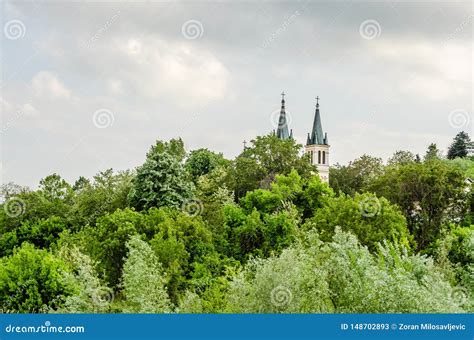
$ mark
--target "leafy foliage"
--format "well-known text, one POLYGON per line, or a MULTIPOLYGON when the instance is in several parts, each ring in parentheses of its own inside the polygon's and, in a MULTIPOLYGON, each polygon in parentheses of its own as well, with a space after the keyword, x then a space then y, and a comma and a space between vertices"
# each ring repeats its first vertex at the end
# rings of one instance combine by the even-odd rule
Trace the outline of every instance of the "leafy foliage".
POLYGON ((225 160, 222 154, 217 154, 207 149, 199 149, 191 151, 185 163, 185 167, 189 174, 195 179, 196 179, 211 172, 220 165, 225 164, 225 160))
POLYGON ((96 272, 94 264, 90 257, 80 252, 78 247, 62 247, 58 255, 67 263, 71 270, 71 273, 66 273, 78 284, 78 294, 67 296, 64 303, 63 307, 60 308, 60 312, 66 313, 99 313, 109 311, 110 305, 113 301, 114 297, 113 291, 100 280, 96 272))
POLYGON ((428 148, 424 157, 424 160, 425 162, 436 159, 440 159, 441 157, 441 153, 435 143, 431 143, 428 147, 428 148))
POLYGON ((0 304, 5 311, 16 311, 22 313, 33 313, 44 312, 63 306, 65 297, 75 294, 76 288, 73 280, 67 280, 64 274, 68 271, 66 264, 60 259, 56 257, 46 250, 35 249, 33 245, 25 243, 19 248, 17 248, 12 256, 0 258, 0 304))
POLYGON ((160 262, 149 245, 137 236, 132 236, 130 240, 126 243, 128 250, 128 256, 125 262, 123 272, 123 285, 126 307, 125 311, 139 313, 158 313, 169 312, 171 308, 169 299, 164 286, 165 281, 160 262))
POLYGON ((469 151, 472 147, 472 143, 469 136, 466 132, 462 131, 455 136, 455 137, 453 141, 448 150, 447 157, 448 159, 463 158, 467 156, 469 152, 469 151))
POLYGON ((382 159, 366 155, 364 155, 351 162, 346 166, 340 165, 338 164, 330 168, 329 184, 334 190, 337 193, 341 192, 348 195, 354 196, 356 192, 362 192, 367 190, 373 180, 382 174, 383 170, 383 164, 382 159))
POLYGON ((310 233, 303 242, 287 249, 279 256, 250 262, 241 273, 236 276, 232 282, 227 296, 228 302, 226 311, 241 313, 301 313, 326 313, 336 312, 340 313, 447 312, 460 312, 464 310, 451 298, 453 290, 449 284, 436 269, 432 261, 420 256, 410 256, 401 248, 388 243, 381 247, 378 254, 371 254, 366 248, 361 246, 353 235, 336 230, 332 243, 322 243, 315 234, 310 233))
POLYGON ((176 140, 172 140, 169 144, 165 143, 158 143, 150 149, 144 164, 138 168, 136 176, 133 180, 133 185, 129 195, 130 205, 138 210, 146 210, 152 207, 159 207, 163 206, 174 207, 181 207, 184 201, 192 197, 193 184, 189 179, 182 163, 182 159, 185 153, 183 145, 176 140))
POLYGON ((198 149, 186 154, 182 140, 158 141, 150 148, 144 163, 134 171, 115 172, 110 168, 89 179, 80 177, 72 186, 56 174, 44 177, 36 191, 9 183, 0 188, 0 300, 2 312, 134 312, 153 313, 288 312, 292 313, 311 312, 470 312, 474 310, 473 231, 474 212, 473 159, 468 157, 445 160, 433 143, 423 162, 409 151, 397 151, 384 166, 381 159, 365 155, 347 164, 330 168, 330 186, 322 182, 299 145, 292 140, 280 140, 272 134, 256 138, 235 160, 227 160, 221 155, 206 149, 198 149))
POLYGON ((416 161, 416 157, 415 156, 412 152, 408 151, 396 151, 392 156, 387 162, 387 164, 391 166, 402 165, 414 162, 416 161))
POLYGON ((408 226, 418 245, 418 249, 422 249, 439 236, 444 223, 461 219, 466 210, 464 175, 458 170, 446 165, 438 159, 423 163, 414 163, 395 168, 391 167, 386 169, 385 173, 373 182, 372 188, 378 195, 383 196, 400 206, 407 220, 408 226))
POLYGON ((307 156, 300 156, 302 147, 292 139, 282 140, 272 134, 264 136, 259 136, 254 140, 251 141, 251 146, 246 148, 234 161, 233 176, 235 182, 234 186, 234 190, 237 197, 243 197, 246 192, 259 188, 268 188, 276 175, 287 175, 294 170, 306 177, 317 171, 315 167, 310 164, 307 156))
POLYGON ((316 229, 320 234, 322 239, 326 241, 331 240, 336 226, 339 226, 342 230, 350 232, 357 236, 361 243, 367 246, 372 250, 376 249, 378 243, 388 240, 409 246, 409 238, 410 238, 405 219, 398 207, 391 204, 384 198, 378 198, 371 194, 356 194, 355 198, 342 195, 330 201, 321 209, 317 210, 316 215, 305 224, 306 229, 316 229))

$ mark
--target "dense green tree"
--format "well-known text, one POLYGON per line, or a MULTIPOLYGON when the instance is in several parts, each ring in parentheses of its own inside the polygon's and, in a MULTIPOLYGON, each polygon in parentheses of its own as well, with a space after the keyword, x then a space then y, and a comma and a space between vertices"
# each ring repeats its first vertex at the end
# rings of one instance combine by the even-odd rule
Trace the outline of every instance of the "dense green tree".
POLYGON ((74 183, 72 187, 72 188, 75 193, 79 193, 86 188, 91 185, 91 181, 83 176, 80 176, 74 183))
POLYGON ((28 242, 39 248, 47 248, 56 241, 60 233, 66 229, 67 229, 67 225, 64 219, 54 216, 47 219, 43 219, 34 222, 26 221, 18 228, 0 235, 0 254, 9 255, 13 252, 14 247, 19 246, 24 242, 28 242))
POLYGON ((439 159, 442 157, 440 152, 436 144, 435 143, 431 143, 428 147, 428 148, 424 157, 424 161, 429 161, 435 159, 439 159))
POLYGON ((151 149, 144 164, 138 168, 136 176, 133 180, 132 188, 129 194, 130 205, 138 210, 146 210, 152 207, 159 207, 163 206, 174 207, 181 207, 184 202, 192 196, 193 186, 192 182, 190 181, 182 163, 185 152, 181 140, 172 140, 168 143, 157 142, 151 149))
POLYGON ((40 220, 55 216, 63 218, 69 222, 74 201, 74 192, 69 184, 65 181, 57 174, 53 174, 42 179, 38 190, 32 191, 28 189, 22 188, 12 195, 12 192, 5 194, 9 197, 0 205, 0 234, 18 229, 25 221, 32 223, 40 220))
POLYGON ((445 160, 446 164, 457 168, 463 172, 467 178, 474 180, 474 159, 470 159, 466 157, 467 158, 456 158, 452 160, 445 160))
POLYGON ((81 236, 85 242, 80 242, 86 253, 91 254, 93 259, 100 263, 106 280, 111 286, 115 286, 119 283, 124 259, 127 253, 126 243, 132 235, 145 233, 146 229, 143 215, 127 208, 123 210, 118 210, 113 213, 100 217, 97 221, 96 226, 87 228, 83 231, 81 236))
POLYGON ((189 155, 186 160, 185 165, 186 170, 190 173, 194 180, 201 176, 209 173, 214 170, 217 166, 223 165, 227 162, 224 158, 222 154, 218 154, 208 150, 209 149, 200 149, 191 151, 189 155))
POLYGON ((309 218, 319 208, 323 206, 325 202, 328 198, 333 196, 333 192, 326 184, 322 183, 318 175, 315 175, 308 178, 303 178, 294 170, 287 175, 277 175, 271 184, 269 189, 258 189, 247 193, 240 201, 240 205, 245 208, 247 212, 251 212, 254 208, 263 213, 272 213, 282 209, 289 203, 293 203, 303 218, 309 218))
POLYGON ((322 208, 317 210, 314 216, 304 226, 305 229, 315 229, 320 233, 321 239, 327 241, 331 240, 334 234, 335 227, 338 226, 343 230, 355 234, 363 245, 367 246, 370 250, 374 251, 379 243, 385 240, 393 241, 409 247, 410 236, 406 224, 406 220, 398 207, 389 203, 384 197, 379 198, 371 194, 357 194, 354 198, 343 195, 327 201, 327 204, 322 208))
POLYGON ((176 139, 172 139, 168 142, 165 142, 158 140, 156 142, 150 149, 147 154, 147 158, 151 157, 155 154, 168 153, 180 162, 183 162, 186 155, 186 150, 185 152, 184 144, 181 138, 176 139))
POLYGON ((54 242, 56 238, 62 230, 67 229, 76 230, 79 226, 73 223, 72 215, 74 200, 74 192, 69 184, 65 181, 57 174, 53 174, 42 179, 38 190, 34 191, 16 186, 3 187, 3 193, 5 200, 0 206, 0 256, 5 255, 10 255, 14 247, 19 245, 24 241, 28 241, 39 247, 47 247, 54 242))
POLYGON ((439 160, 434 159, 428 162, 408 164, 400 167, 387 169, 384 174, 373 182, 372 189, 380 196, 386 197, 393 203, 399 205, 407 220, 408 226, 418 245, 418 250, 422 249, 439 236, 444 223, 461 219, 465 213, 467 204, 464 179, 462 172, 457 169, 446 164, 439 160))
POLYGON ((474 292, 474 225, 463 227, 453 225, 450 230, 447 230, 440 238, 439 237, 427 251, 433 254, 439 266, 445 271, 445 275, 452 280, 453 284, 466 287, 466 299, 469 294, 472 298, 470 302, 472 304, 469 309, 474 308, 474 298, 472 295, 474 292))
POLYGON ((163 267, 168 276, 167 286, 170 297, 173 302, 177 302, 180 295, 188 286, 187 280, 191 277, 197 262, 201 262, 205 264, 210 254, 214 253, 214 249, 212 239, 212 235, 203 223, 201 219, 181 213, 171 213, 164 210, 151 210, 148 220, 153 220, 157 230, 150 243, 153 249, 163 265, 163 267))
POLYGON ((399 150, 394 153, 391 158, 387 161, 387 165, 392 166, 401 165, 413 162, 416 160, 415 156, 412 152, 408 151, 403 151, 399 150))
POLYGON ((259 188, 262 182, 266 175, 266 171, 263 166, 259 164, 256 160, 248 157, 240 156, 234 160, 231 175, 232 183, 236 198, 239 198, 243 196, 249 191, 259 188))
POLYGON ((229 247, 227 255, 235 258, 241 261, 245 261, 251 256, 258 256, 267 257, 273 252, 279 252, 285 247, 293 242, 297 234, 299 218, 297 211, 293 206, 288 206, 280 210, 270 214, 261 212, 254 208, 250 213, 237 206, 230 205, 225 207, 224 211, 225 217, 224 224, 227 231, 231 246, 229 247))
POLYGON ((200 214, 213 235, 213 241, 217 251, 225 254, 225 250, 228 246, 227 234, 224 228, 224 220, 223 207, 234 202, 234 197, 233 192, 229 190, 228 175, 228 167, 219 166, 209 173, 199 177, 196 186, 196 199, 194 202, 197 208, 196 214, 200 214))
POLYGON ((472 143, 469 136, 466 132, 462 131, 457 134, 454 139, 448 150, 447 157, 448 159, 463 158, 467 156, 471 147, 472 147, 472 143))
POLYGON ((97 218, 106 214, 111 213, 118 209, 125 209, 128 205, 128 195, 131 189, 133 176, 131 172, 127 171, 114 174, 112 169, 108 169, 94 176, 92 182, 82 177, 76 182, 74 186, 76 194, 74 209, 74 224, 83 226, 88 224, 95 225, 97 218))
POLYGON ((48 250, 43 250, 35 249, 33 245, 24 242, 21 248, 17 248, 12 256, 0 258, 0 306, 6 312, 36 313, 41 312, 46 312, 52 309, 56 309, 62 306, 66 297, 76 293, 77 287, 72 279, 68 279, 66 275, 68 268, 65 262, 51 254, 48 250))
POLYGON ((383 172, 383 164, 382 159, 366 155, 363 155, 346 166, 337 164, 330 168, 329 184, 333 190, 337 193, 341 192, 349 195, 354 196, 356 192, 360 193, 367 190, 372 181, 383 172))
POLYGON ((52 174, 40 180, 39 190, 45 198, 49 201, 54 202, 58 202, 65 201, 66 203, 70 203, 72 199, 73 195, 73 190, 71 186, 63 179, 57 174, 52 174))
POLYGON ((268 188, 276 175, 287 175, 294 169, 303 177, 310 177, 318 170, 310 164, 309 159, 307 155, 301 156, 302 150, 302 145, 297 144, 293 139, 281 140, 273 134, 263 136, 259 136, 255 139, 251 141, 251 145, 244 150, 234 161, 233 174, 235 185, 235 193, 237 197, 241 197, 247 192, 259 188, 268 188))

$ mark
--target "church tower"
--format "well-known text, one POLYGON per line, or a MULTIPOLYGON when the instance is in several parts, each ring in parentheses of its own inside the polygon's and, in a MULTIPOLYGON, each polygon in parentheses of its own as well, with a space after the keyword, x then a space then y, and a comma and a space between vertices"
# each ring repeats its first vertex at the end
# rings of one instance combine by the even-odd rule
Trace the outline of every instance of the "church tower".
POLYGON ((276 132, 276 136, 280 139, 286 140, 287 139, 292 139, 293 135, 292 131, 289 132, 288 126, 288 122, 286 116, 285 105, 285 101, 284 97, 286 93, 282 92, 281 108, 278 123, 278 127, 276 132))
POLYGON ((305 148, 306 153, 310 154, 311 164, 315 165, 318 169, 319 175, 322 181, 328 183, 329 181, 329 147, 327 133, 323 135, 323 132, 319 107, 319 97, 316 97, 316 101, 317 100, 313 126, 311 133, 308 133, 307 142, 305 148))

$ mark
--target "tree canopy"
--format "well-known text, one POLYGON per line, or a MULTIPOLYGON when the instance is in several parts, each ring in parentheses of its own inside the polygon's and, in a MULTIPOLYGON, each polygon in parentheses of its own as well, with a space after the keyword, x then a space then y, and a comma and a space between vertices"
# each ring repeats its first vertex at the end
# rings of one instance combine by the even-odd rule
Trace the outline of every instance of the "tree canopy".
POLYGON ((11 183, 2 186, 0 209, 0 312, 126 313, 333 313, 431 313, 472 312, 474 308, 473 266, 474 218, 474 159, 461 153, 453 159, 445 159, 435 144, 431 144, 423 160, 409 151, 396 151, 386 164, 378 157, 364 155, 345 165, 331 166, 329 184, 321 181, 316 168, 293 139, 281 140, 272 134, 257 137, 234 160, 204 148, 186 152, 182 139, 158 141, 150 148, 143 163, 135 169, 116 172, 107 168, 91 178, 80 177, 71 184, 57 174, 46 176, 34 190, 11 183))

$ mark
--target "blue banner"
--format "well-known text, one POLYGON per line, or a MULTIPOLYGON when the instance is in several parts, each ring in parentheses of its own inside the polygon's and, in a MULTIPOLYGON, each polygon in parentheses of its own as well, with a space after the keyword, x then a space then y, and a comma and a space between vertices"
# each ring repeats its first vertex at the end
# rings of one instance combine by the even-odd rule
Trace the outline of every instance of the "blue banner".
POLYGON ((193 314, 164 314, 154 315, 116 314, 3 314, 0 317, 0 339, 62 338, 73 339, 209 339, 246 339, 365 339, 451 339, 473 339, 473 315, 463 314, 309 314, 292 315, 274 314, 269 315, 193 314))

